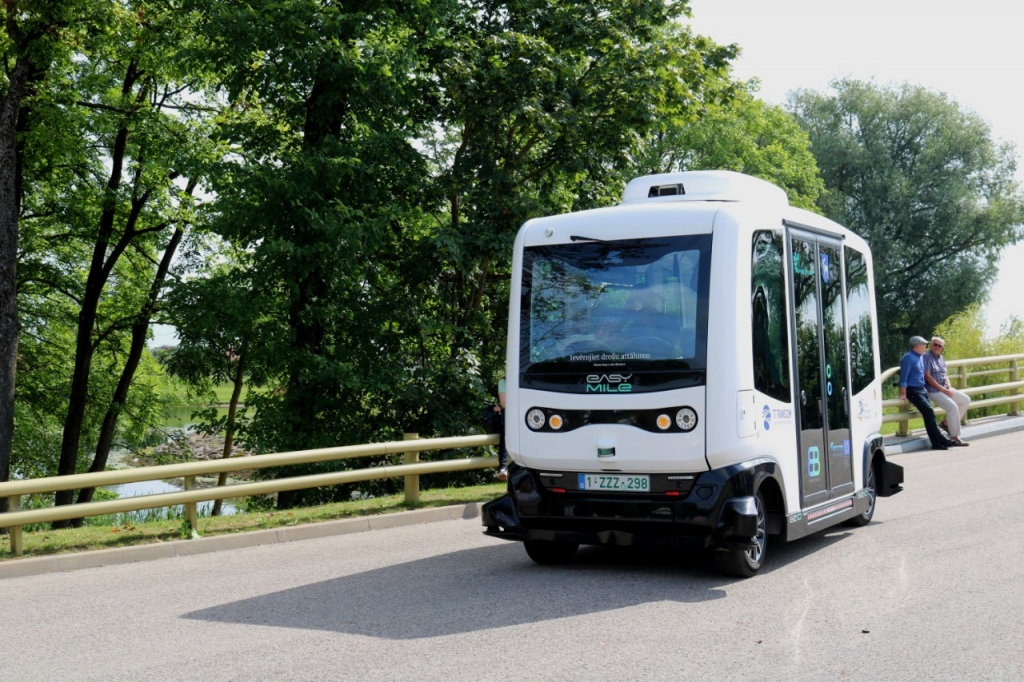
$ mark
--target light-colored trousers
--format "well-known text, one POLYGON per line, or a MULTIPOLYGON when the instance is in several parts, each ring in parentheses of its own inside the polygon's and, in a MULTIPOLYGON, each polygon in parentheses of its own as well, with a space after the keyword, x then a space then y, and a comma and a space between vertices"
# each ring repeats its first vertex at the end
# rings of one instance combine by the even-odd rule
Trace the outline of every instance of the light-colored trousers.
POLYGON ((953 388, 951 397, 939 392, 929 392, 928 395, 935 406, 945 410, 947 416, 946 420, 951 438, 959 438, 961 431, 961 421, 966 414, 967 409, 971 401, 971 397, 953 388))

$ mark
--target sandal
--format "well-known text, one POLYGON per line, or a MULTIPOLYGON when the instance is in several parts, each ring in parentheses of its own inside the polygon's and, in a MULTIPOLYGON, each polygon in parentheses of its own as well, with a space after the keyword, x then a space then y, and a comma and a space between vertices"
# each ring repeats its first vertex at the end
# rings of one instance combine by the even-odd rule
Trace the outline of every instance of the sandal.
POLYGON ((959 439, 949 441, 951 446, 960 447, 968 447, 969 443, 959 439))

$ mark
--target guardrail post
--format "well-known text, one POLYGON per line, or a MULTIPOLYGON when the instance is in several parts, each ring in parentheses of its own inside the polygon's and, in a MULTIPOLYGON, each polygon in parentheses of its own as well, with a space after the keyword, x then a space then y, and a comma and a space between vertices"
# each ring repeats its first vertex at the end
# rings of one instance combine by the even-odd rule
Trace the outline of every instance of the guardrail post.
MULTIPOLYGON (((22 526, 12 526, 8 528, 10 540, 10 548, 13 556, 22 556, 23 552, 23 531, 22 526)), ((20 508, 20 496, 12 496, 8 498, 8 512, 17 512, 20 508)))
MULTIPOLYGON (((968 369, 966 365, 962 365, 959 369, 958 378, 958 384, 957 388, 961 390, 968 388, 968 369)), ((968 416, 968 411, 965 410, 963 414, 961 414, 961 425, 967 425, 969 421, 968 416)))
MULTIPOLYGON (((1010 374, 1011 382, 1017 382, 1020 380, 1019 361, 1015 359, 1010 362, 1011 369, 1010 374)), ((1014 416, 1019 415, 1020 402, 1011 402, 1009 409, 1009 414, 1014 416)), ((1015 395, 1020 393, 1020 388, 1014 388, 1011 392, 1015 395)))
MULTIPOLYGON (((908 436, 910 432, 909 425, 909 419, 905 419, 898 422, 898 426, 896 435, 901 436, 908 436)), ((904 401, 905 404, 901 407, 901 412, 906 412, 909 408, 909 401, 904 401)))
MULTIPOLYGON (((184 513, 185 519, 190 525, 190 530, 194 533, 198 531, 198 511, 196 502, 184 503, 184 513)), ((196 489, 196 476, 186 476, 184 479, 184 490, 190 490, 196 489)))
MULTIPOLYGON (((896 436, 908 436, 910 432, 909 425, 909 415, 907 418, 897 422, 897 429, 896 436)), ((899 409, 900 414, 906 414, 911 408, 911 404, 908 400, 903 399, 902 404, 899 409)))
MULTIPOLYGON (((404 477, 404 483, 405 499, 406 503, 418 503, 420 499, 419 480, 419 475, 410 475, 404 477)), ((404 464, 410 464, 419 462, 419 458, 420 452, 404 452, 404 464)), ((419 437, 418 433, 403 433, 403 440, 417 440, 419 437)))

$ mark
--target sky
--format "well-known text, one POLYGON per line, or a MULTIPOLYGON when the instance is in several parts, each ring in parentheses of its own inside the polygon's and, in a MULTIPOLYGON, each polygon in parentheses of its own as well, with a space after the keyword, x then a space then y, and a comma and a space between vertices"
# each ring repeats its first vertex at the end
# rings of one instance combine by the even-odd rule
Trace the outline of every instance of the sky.
MULTIPOLYGON (((1021 65, 1020 24, 1024 10, 1005 0, 977 0, 954 3, 943 0, 862 0, 853 4, 818 0, 690 0, 693 30, 723 44, 737 43, 743 51, 734 64, 734 74, 741 79, 758 78, 761 83, 760 98, 774 104, 783 104, 788 92, 798 89, 826 91, 831 80, 846 77, 887 85, 906 82, 943 92, 990 123, 994 138, 1016 144, 1019 156, 1024 149, 1024 96, 1016 69, 1021 65)), ((987 334, 991 336, 1013 315, 1024 317, 1024 241, 1004 250, 999 266, 999 277, 986 306, 987 334)), ((1018 178, 1024 186, 1024 162, 1018 161, 1018 178)))

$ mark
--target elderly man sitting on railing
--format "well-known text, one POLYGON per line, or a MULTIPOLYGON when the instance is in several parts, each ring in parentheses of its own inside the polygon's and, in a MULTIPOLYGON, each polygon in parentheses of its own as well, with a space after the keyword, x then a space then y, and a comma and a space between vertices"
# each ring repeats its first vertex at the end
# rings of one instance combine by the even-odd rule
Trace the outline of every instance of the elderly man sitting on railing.
POLYGON ((923 356, 923 363, 928 396, 935 405, 946 412, 946 418, 939 424, 949 435, 954 442, 966 445, 961 439, 961 422, 971 402, 971 398, 964 393, 952 388, 948 378, 946 362, 942 354, 944 350, 945 342, 942 338, 936 336, 931 339, 930 348, 923 356))
POLYGON ((952 446, 962 446, 966 443, 949 439, 942 434, 937 425, 935 415, 927 395, 922 356, 926 353, 928 341, 921 336, 914 336, 909 341, 910 349, 900 361, 899 388, 900 399, 908 400, 920 411, 933 450, 946 450, 952 446))

